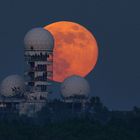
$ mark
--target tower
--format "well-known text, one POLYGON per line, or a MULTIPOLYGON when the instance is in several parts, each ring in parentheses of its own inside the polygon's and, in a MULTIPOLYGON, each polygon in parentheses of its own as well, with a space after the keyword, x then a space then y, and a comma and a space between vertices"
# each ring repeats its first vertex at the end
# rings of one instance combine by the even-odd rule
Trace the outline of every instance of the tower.
POLYGON ((64 80, 61 86, 61 93, 65 103, 73 105, 72 106, 72 113, 76 108, 76 104, 80 110, 81 111, 85 111, 86 104, 88 100, 90 88, 88 83, 87 80, 82 77, 81 77, 77 75, 74 75, 69 77, 64 80))
POLYGON ((25 47, 25 51, 24 55, 25 59, 25 81, 27 94, 31 97, 29 98, 36 100, 47 99, 47 96, 50 92, 51 94, 51 81, 53 78, 53 53, 54 41, 53 37, 50 32, 42 28, 34 28, 27 33, 24 39, 25 47))

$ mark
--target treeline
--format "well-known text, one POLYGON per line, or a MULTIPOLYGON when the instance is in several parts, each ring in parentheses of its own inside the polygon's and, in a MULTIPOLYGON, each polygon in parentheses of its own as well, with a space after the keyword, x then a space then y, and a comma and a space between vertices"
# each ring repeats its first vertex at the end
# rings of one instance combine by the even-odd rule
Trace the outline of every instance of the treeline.
POLYGON ((102 124, 98 121, 93 121, 85 119, 77 119, 56 123, 45 124, 40 125, 34 124, 29 122, 29 124, 21 121, 5 122, 0 122, 0 139, 3 140, 87 140, 136 140, 140 140, 140 118, 131 118, 129 121, 120 119, 113 118, 106 124, 102 124))
POLYGON ((58 100, 54 100, 53 102, 48 104, 39 112, 32 118, 25 116, 19 116, 16 114, 0 114, 0 140, 57 140, 112 140, 140 140, 140 108, 134 107, 132 111, 109 111, 101 102, 99 97, 93 97, 88 104, 87 109, 83 112, 79 112, 79 106, 75 105, 75 110, 72 109, 71 106, 64 103, 58 100))

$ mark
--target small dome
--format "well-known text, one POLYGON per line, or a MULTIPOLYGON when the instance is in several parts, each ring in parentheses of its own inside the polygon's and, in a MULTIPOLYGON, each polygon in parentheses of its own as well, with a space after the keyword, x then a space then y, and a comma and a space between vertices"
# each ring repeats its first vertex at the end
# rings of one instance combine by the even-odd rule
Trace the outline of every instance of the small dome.
POLYGON ((50 32, 40 27, 41 28, 35 28, 30 30, 25 36, 24 40, 25 46, 25 50, 53 50, 54 44, 54 39, 50 32))
POLYGON ((61 90, 62 96, 66 97, 81 96, 85 96, 87 97, 89 93, 90 89, 89 85, 86 79, 83 78, 79 76, 73 75, 75 76, 71 76, 65 79, 61 86, 61 90))
POLYGON ((0 91, 1 95, 5 96, 6 97, 10 97, 14 96, 18 94, 22 94, 25 90, 25 86, 24 81, 22 77, 18 75, 13 75, 6 77, 2 82, 0 87, 0 91))

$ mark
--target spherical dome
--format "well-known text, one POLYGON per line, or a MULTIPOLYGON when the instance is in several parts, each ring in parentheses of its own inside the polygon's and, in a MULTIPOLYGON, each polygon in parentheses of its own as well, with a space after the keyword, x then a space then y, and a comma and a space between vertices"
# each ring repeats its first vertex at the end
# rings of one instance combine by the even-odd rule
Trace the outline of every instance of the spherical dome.
POLYGON ((6 97, 10 97, 14 96, 18 94, 22 94, 25 90, 25 86, 24 81, 22 77, 18 75, 13 75, 6 77, 2 82, 0 87, 0 91, 1 95, 6 97))
POLYGON ((25 46, 25 50, 53 50, 54 44, 54 39, 50 32, 42 28, 33 28, 35 29, 31 29, 25 36, 24 40, 25 46))
POLYGON ((86 79, 83 78, 79 76, 73 75, 75 76, 71 76, 65 79, 61 86, 61 92, 64 97, 68 97, 79 96, 88 96, 90 89, 89 85, 86 79))

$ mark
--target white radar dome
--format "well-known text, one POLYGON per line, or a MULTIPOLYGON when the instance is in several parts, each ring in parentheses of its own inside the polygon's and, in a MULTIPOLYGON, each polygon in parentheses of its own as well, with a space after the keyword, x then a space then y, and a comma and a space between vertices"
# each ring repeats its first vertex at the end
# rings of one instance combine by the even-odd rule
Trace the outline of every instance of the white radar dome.
POLYGON ((62 96, 66 98, 68 97, 79 96, 83 96, 87 97, 89 94, 90 88, 88 83, 87 80, 79 76, 75 75, 71 76, 65 79, 63 82, 61 86, 61 90, 62 96))
POLYGON ((7 97, 11 97, 19 94, 23 94, 23 93, 25 90, 25 86, 24 81, 22 77, 18 75, 13 75, 6 77, 2 82, 0 87, 0 91, 1 95, 7 97))
POLYGON ((24 40, 25 46, 25 50, 53 50, 54 44, 54 39, 51 33, 48 31, 40 27, 38 28, 34 28, 29 31, 25 36, 24 40))

